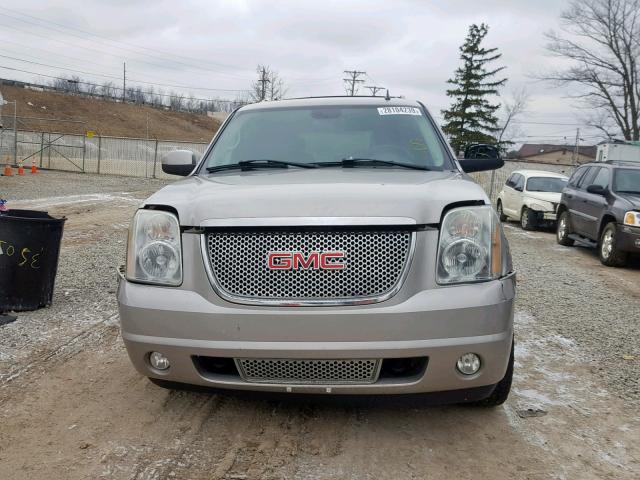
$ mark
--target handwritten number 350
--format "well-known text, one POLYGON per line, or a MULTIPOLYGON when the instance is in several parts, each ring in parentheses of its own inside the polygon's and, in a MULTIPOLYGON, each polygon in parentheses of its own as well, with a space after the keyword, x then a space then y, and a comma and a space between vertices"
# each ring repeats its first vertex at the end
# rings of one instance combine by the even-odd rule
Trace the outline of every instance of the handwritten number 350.
MULTIPOLYGON (((30 256, 28 255, 33 252, 30 249, 26 247, 21 249, 20 254, 20 260, 17 265, 21 267, 27 265, 31 268, 35 269, 39 269, 40 267, 39 261, 40 253, 34 254, 30 256)), ((0 255, 6 255, 9 257, 13 257, 16 253, 14 245, 8 244, 4 241, 0 240, 0 255), (6 247, 4 250, 3 247, 6 243, 6 247)))

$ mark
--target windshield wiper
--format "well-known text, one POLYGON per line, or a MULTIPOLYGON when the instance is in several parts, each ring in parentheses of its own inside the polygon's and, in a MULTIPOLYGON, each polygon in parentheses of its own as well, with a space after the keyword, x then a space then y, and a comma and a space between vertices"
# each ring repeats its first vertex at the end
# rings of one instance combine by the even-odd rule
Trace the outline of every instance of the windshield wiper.
POLYGON ((616 193, 625 193, 636 194, 640 194, 640 191, 628 190, 616 190, 616 193))
POLYGON ((302 168, 317 168, 316 165, 312 164, 275 160, 267 159, 255 159, 251 160, 244 160, 233 164, 229 164, 207 167, 206 171, 210 173, 219 171, 235 169, 245 170, 249 170, 257 168, 287 168, 290 166, 302 168))
POLYGON ((347 168, 352 168, 358 166, 375 166, 379 165, 386 166, 394 166, 425 171, 429 171, 429 168, 417 165, 399 162, 390 161, 372 158, 359 158, 347 157, 349 158, 344 158, 339 161, 327 162, 317 162, 313 164, 322 167, 339 166, 347 168))

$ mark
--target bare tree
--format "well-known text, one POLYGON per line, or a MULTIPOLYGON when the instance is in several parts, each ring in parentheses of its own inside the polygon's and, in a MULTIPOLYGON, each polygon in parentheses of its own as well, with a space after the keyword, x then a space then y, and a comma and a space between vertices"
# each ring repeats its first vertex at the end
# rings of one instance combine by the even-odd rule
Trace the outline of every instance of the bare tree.
POLYGON ((258 74, 258 79, 252 83, 248 96, 248 100, 251 102, 258 102, 264 100, 277 100, 283 98, 288 90, 288 88, 278 73, 274 71, 268 66, 258 65, 256 70, 258 74))
POLYGON ((513 139, 522 136, 522 130, 515 122, 526 110, 530 99, 529 95, 525 88, 511 92, 510 97, 504 100, 502 106, 502 111, 501 120, 499 125, 500 129, 497 139, 498 146, 504 151, 514 144, 513 139))
POLYGON ((573 96, 584 100, 590 108, 604 111, 627 140, 640 140, 640 84, 638 62, 640 54, 640 0, 571 0, 569 7, 561 16, 563 26, 561 34, 553 31, 546 34, 549 41, 547 48, 553 55, 573 61, 570 68, 545 75, 546 79, 554 81, 561 85, 575 84, 582 87, 582 92, 573 96))
POLYGON ((99 87, 97 84, 93 83, 86 83, 82 85, 82 89, 87 95, 94 96, 98 95, 99 91, 99 87))
POLYGON ((173 92, 171 92, 169 98, 169 108, 175 111, 179 111, 183 110, 184 106, 185 100, 184 94, 173 92))
POLYGON ((114 83, 110 81, 105 81, 101 86, 100 90, 103 97, 114 99, 117 94, 116 89, 114 83))

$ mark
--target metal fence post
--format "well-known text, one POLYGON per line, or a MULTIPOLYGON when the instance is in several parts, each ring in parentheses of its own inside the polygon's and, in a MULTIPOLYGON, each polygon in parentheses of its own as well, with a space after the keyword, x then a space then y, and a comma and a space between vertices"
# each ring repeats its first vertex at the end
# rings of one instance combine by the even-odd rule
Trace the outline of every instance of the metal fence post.
POLYGON ((14 116, 13 120, 14 142, 14 165, 17 165, 17 143, 18 145, 17 136, 17 102, 18 101, 14 100, 14 116))
POLYGON ((51 168, 51 134, 52 133, 48 132, 48 168, 51 168))
POLYGON ((489 198, 491 202, 493 202, 493 198, 494 186, 496 174, 496 170, 492 170, 490 183, 490 187, 489 198))
POLYGON ((86 135, 87 134, 83 135, 83 141, 82 160, 82 172, 85 173, 85 167, 86 147, 86 135))
POLYGON ((155 140, 154 157, 153 171, 152 178, 156 178, 156 167, 157 161, 158 143, 158 139, 156 138, 155 140))
POLYGON ((39 167, 42 168, 43 157, 44 141, 44 132, 42 132, 41 135, 40 154, 40 158, 39 167))
POLYGON ((100 174, 101 153, 101 136, 98 136, 98 150, 97 169, 97 174, 100 174))

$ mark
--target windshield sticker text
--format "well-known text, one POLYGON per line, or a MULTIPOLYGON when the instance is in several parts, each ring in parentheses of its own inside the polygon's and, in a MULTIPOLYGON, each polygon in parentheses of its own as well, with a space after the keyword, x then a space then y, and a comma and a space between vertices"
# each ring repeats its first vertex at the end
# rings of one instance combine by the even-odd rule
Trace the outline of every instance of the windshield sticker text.
POLYGON ((378 107, 378 111, 379 115, 415 115, 420 116, 421 112, 419 108, 413 107, 391 106, 389 107, 378 107))

